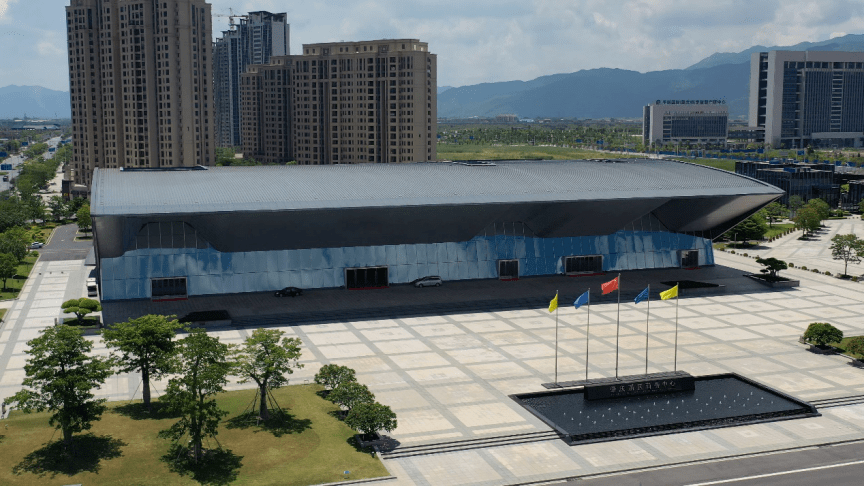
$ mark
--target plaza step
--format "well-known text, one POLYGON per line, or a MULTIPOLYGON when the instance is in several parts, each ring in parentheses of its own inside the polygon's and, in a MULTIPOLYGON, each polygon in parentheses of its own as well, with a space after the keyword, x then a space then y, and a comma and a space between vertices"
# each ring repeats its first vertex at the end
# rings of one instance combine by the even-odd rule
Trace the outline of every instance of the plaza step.
POLYGON ((481 448, 498 447, 503 446, 560 439, 559 433, 553 431, 544 431, 502 436, 486 437, 474 439, 400 447, 392 451, 383 451, 379 454, 385 459, 395 459, 423 455, 447 453, 481 448))
POLYGON ((818 408, 827 408, 863 404, 864 404, 864 395, 855 395, 851 396, 815 400, 808 402, 812 405, 818 408))

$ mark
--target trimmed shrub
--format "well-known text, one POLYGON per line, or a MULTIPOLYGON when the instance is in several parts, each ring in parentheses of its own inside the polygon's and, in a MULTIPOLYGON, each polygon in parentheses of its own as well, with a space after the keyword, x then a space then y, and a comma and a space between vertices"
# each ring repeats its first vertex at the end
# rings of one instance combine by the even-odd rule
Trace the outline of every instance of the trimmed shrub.
POLYGON ((828 276, 831 276, 832 275, 830 271, 825 271, 824 274, 828 276))
POLYGON ((828 323, 821 323, 815 322, 810 324, 802 337, 805 341, 818 346, 823 347, 829 343, 834 342, 840 342, 843 338, 843 332, 832 325, 828 323))
POLYGON ((805 271, 809 269, 805 266, 803 266, 802 265, 801 270, 805 270, 805 271))
POLYGON ((861 356, 864 356, 864 336, 857 336, 849 340, 846 345, 846 351, 849 353, 861 356))
POLYGON ((850 279, 854 282, 858 282, 859 280, 858 276, 854 276, 850 279))

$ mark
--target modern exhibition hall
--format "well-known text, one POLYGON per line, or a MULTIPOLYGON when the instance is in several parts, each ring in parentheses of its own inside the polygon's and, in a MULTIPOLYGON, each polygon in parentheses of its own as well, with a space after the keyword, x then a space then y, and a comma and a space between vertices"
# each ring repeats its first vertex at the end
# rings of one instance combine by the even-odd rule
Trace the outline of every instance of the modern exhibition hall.
POLYGON ((105 301, 146 299, 167 300, 198 296, 269 291, 290 286, 308 289, 389 287, 434 274, 445 281, 584 274, 629 270, 713 266, 712 240, 782 194, 781 190, 755 179, 707 167, 666 160, 624 159, 618 160, 468 162, 310 166, 204 167, 185 169, 96 169, 91 206, 101 298, 105 301))

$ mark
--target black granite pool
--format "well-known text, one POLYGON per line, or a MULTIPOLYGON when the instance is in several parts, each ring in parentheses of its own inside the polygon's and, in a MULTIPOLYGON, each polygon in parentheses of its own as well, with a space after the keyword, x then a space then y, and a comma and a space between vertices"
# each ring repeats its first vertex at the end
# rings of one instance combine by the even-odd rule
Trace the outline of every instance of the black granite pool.
POLYGON ((511 396, 532 413, 555 429, 570 443, 577 443, 662 433, 675 430, 711 428, 773 420, 819 415, 813 406, 736 374, 723 374, 695 378, 695 390, 689 391, 586 401, 581 388, 577 389, 524 394, 511 396))

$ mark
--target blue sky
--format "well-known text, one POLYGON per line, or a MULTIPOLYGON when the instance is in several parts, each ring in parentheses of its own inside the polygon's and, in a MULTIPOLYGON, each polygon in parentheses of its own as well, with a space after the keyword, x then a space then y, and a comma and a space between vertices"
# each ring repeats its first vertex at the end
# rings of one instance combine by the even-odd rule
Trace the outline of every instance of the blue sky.
MULTIPOLYGON (((532 79, 539 76, 602 67, 648 71, 686 67, 715 52, 738 52, 754 45, 789 45, 804 41, 819 41, 840 35, 864 33, 864 0, 621 0, 617 1, 595 0, 365 0, 329 2, 294 0, 211 0, 214 14, 263 10, 290 14, 292 53, 297 53, 303 43, 411 37, 430 43, 430 50, 438 55, 438 85, 460 86, 485 82, 532 79)), ((68 71, 66 65, 64 8, 70 0, 0 0, 0 85, 36 85, 68 91, 68 71)), ((214 33, 228 28, 228 18, 215 17, 214 33)))

